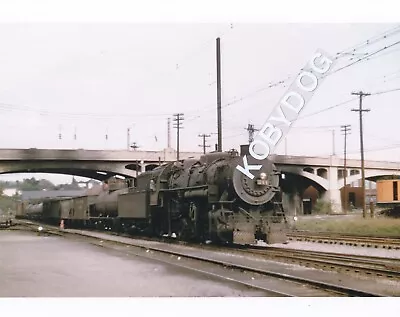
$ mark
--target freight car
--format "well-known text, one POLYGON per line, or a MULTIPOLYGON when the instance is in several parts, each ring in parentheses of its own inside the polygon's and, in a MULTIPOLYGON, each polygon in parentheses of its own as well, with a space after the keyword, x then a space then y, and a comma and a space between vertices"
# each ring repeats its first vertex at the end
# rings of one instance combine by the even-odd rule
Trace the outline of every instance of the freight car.
POLYGON ((377 192, 376 203, 377 207, 384 208, 384 213, 390 216, 394 216, 399 217, 400 215, 400 179, 386 179, 384 180, 378 180, 376 183, 376 188, 377 192))
POLYGON ((31 203, 27 204, 25 208, 23 213, 24 217, 29 219, 36 220, 42 220, 43 218, 43 203, 41 202, 37 202, 35 203, 31 203))
MULTIPOLYGON (((237 170, 236 166, 242 163, 241 158, 236 151, 205 154, 199 159, 190 159, 163 164, 153 170, 140 174, 137 178, 136 187, 129 187, 127 183, 110 182, 98 195, 77 197, 44 203, 43 220, 63 220, 66 226, 80 226, 119 231, 143 233, 156 236, 169 235, 185 240, 208 241, 228 243, 250 244, 259 239, 269 244, 287 242, 286 233, 288 226, 282 204, 282 194, 280 186, 280 174, 273 163, 267 158, 261 168, 252 180, 237 170)), ((260 164, 249 160, 248 164, 260 164)))

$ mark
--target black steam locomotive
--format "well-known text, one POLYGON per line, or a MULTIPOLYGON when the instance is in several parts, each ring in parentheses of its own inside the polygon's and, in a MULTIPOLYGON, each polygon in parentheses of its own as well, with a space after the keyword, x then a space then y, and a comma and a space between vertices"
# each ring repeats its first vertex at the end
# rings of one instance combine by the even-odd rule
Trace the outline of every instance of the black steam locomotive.
POLYGON ((50 211, 43 210, 44 219, 63 220, 70 226, 79 223, 88 226, 101 224, 107 229, 118 231, 138 231, 157 236, 168 235, 184 240, 223 242, 246 244, 254 243, 258 239, 270 244, 286 242, 286 231, 288 227, 282 205, 282 193, 280 189, 280 174, 273 163, 264 159, 262 167, 251 180, 235 168, 241 162, 241 158, 236 151, 205 154, 199 159, 189 159, 165 164, 138 176, 135 187, 114 189, 110 187, 107 191, 94 197, 88 196, 53 201, 49 204, 43 203, 50 211))

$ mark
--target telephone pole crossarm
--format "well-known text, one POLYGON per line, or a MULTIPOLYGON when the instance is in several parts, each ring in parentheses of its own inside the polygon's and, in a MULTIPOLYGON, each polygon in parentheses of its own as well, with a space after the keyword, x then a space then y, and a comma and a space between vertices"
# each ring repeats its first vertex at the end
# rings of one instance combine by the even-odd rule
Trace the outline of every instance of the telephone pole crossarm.
POLYGON ((203 154, 207 153, 206 152, 206 148, 209 148, 210 146, 211 145, 206 145, 206 138, 211 137, 211 135, 204 134, 200 134, 197 136, 202 138, 202 143, 204 144, 198 146, 203 148, 203 154))
POLYGON ((252 141, 253 143, 254 133, 255 132, 260 130, 258 129, 256 129, 253 124, 251 124, 249 123, 247 127, 247 128, 244 129, 248 131, 248 135, 249 135, 248 137, 249 145, 252 141))

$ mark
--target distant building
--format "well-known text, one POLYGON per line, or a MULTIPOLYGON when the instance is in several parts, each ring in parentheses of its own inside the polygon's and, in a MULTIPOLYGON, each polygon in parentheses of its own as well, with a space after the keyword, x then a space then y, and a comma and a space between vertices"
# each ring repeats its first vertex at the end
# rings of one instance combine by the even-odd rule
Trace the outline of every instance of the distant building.
POLYGON ((16 194, 20 194, 20 190, 19 190, 15 188, 5 188, 7 189, 3 189, 3 195, 6 196, 12 197, 13 196, 16 194))

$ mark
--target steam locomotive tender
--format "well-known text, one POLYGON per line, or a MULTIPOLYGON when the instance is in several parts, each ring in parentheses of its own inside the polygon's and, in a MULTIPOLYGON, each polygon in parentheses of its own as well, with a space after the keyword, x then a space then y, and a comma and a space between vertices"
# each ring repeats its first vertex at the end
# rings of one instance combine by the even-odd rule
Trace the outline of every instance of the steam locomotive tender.
MULTIPOLYGON (((136 187, 118 196, 118 216, 121 226, 146 231, 150 230, 152 235, 175 235, 179 238, 185 240, 210 241, 220 243, 231 243, 248 244, 253 243, 257 240, 262 240, 269 244, 286 242, 286 231, 288 227, 282 205, 282 194, 280 188, 280 174, 273 163, 267 159, 263 161, 262 168, 256 172, 255 178, 251 180, 235 168, 241 162, 241 158, 236 151, 204 154, 199 160, 189 159, 165 164, 138 176, 136 187)), ((256 164, 250 159, 248 164, 256 164)))

